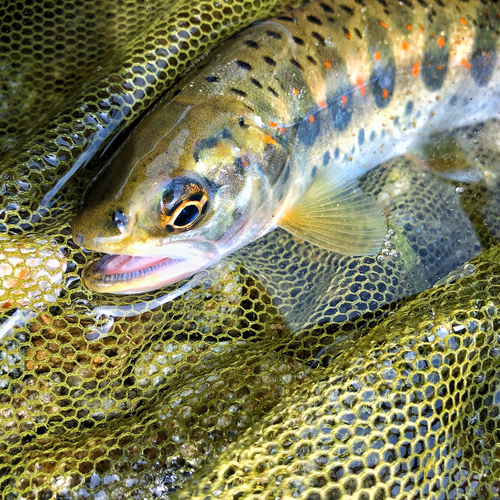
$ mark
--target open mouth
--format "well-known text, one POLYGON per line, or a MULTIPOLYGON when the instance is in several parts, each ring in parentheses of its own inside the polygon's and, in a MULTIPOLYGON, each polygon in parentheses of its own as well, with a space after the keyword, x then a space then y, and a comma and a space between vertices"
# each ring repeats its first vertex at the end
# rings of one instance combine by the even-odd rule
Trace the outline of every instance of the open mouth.
POLYGON ((107 283, 126 282, 150 275, 168 267, 172 264, 173 259, 169 258, 154 256, 156 257, 142 257, 123 255, 107 255, 102 258, 91 263, 86 270, 86 276, 92 276, 92 280, 98 280, 104 284, 107 283))

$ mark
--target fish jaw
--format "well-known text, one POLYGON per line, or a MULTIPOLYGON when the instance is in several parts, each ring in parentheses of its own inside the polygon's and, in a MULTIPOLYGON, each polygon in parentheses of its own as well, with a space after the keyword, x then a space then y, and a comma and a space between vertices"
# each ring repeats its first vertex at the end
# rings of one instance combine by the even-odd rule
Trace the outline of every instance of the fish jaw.
POLYGON ((171 285, 193 275, 218 261, 222 257, 216 252, 207 249, 203 252, 185 253, 185 256, 179 256, 178 252, 173 256, 152 255, 148 256, 107 255, 90 263, 84 270, 83 277, 86 286, 90 291, 99 293, 126 294, 147 292, 171 285))

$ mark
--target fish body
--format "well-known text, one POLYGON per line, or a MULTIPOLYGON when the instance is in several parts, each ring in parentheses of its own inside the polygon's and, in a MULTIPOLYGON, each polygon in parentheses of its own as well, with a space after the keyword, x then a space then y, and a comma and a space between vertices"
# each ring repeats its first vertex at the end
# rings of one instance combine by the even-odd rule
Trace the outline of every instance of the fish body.
POLYGON ((111 255, 88 268, 85 281, 90 289, 118 293, 138 292, 171 284, 213 263, 279 226, 317 245, 348 254, 376 254, 385 236, 385 220, 375 201, 360 190, 356 180, 371 168, 417 147, 433 135, 500 115, 500 66, 498 56, 500 24, 500 6, 482 1, 435 3, 381 0, 363 5, 354 1, 341 4, 326 0, 312 3, 246 29, 208 55, 145 117, 91 187, 73 228, 76 243, 111 255))

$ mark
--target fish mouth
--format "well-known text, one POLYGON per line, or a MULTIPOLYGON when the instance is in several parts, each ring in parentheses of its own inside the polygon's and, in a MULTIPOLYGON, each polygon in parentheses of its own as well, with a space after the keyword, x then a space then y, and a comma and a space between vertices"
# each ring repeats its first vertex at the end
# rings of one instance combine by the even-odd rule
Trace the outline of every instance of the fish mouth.
POLYGON ((200 258, 175 258, 160 256, 105 255, 105 256, 90 263, 85 269, 82 276, 85 285, 90 291, 102 293, 125 294, 147 292, 173 284, 194 274, 208 265, 210 259, 200 258))

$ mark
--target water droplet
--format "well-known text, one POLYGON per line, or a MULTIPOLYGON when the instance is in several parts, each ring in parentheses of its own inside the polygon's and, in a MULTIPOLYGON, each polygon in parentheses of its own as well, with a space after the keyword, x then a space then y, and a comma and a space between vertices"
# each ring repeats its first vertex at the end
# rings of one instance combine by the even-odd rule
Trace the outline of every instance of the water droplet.
POLYGON ((464 271, 466 275, 473 275, 476 271, 476 266, 472 264, 468 263, 464 265, 464 271))
POLYGON ((392 250, 389 255, 390 255, 390 257, 396 260, 398 260, 400 257, 400 253, 396 250, 392 250))
POLYGON ((464 192, 464 188, 462 187, 456 187, 456 191, 459 195, 460 194, 464 192))
POLYGON ((382 255, 378 255, 377 257, 377 261, 379 264, 383 264, 385 261, 386 260, 384 256, 382 255))

